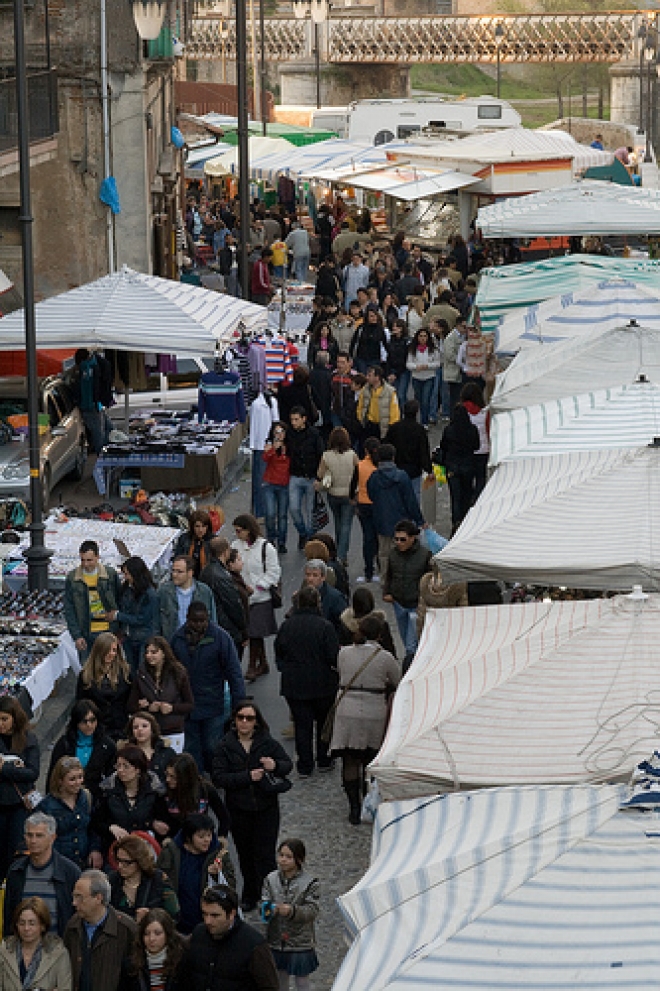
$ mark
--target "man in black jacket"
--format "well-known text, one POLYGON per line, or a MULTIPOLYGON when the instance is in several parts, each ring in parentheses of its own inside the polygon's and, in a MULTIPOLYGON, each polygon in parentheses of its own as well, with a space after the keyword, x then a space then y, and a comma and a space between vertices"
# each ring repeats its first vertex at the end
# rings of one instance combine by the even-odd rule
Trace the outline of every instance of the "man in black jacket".
POLYGON ((188 951, 184 959, 181 973, 187 974, 189 991, 220 991, 234 987, 238 991, 279 991, 278 975, 272 955, 264 936, 237 916, 238 900, 234 891, 227 886, 219 885, 204 892, 201 903, 203 922, 195 928, 191 936, 188 951))
POLYGON ((231 546, 224 537, 215 537, 210 541, 211 560, 202 571, 199 579, 212 590, 216 606, 217 622, 232 638, 239 652, 247 641, 246 617, 240 595, 226 566, 231 546))
POLYGON ((405 653, 402 669, 404 674, 412 662, 417 649, 417 609, 419 601, 419 583, 424 574, 431 570, 431 552, 421 544, 418 538, 419 530, 416 524, 409 520, 401 520, 395 525, 394 544, 389 555, 382 586, 383 601, 392 603, 405 653))
POLYGON ((316 760, 319 771, 329 771, 332 765, 328 752, 328 744, 321 739, 321 731, 334 700, 338 686, 337 659, 340 644, 333 625, 320 614, 320 595, 315 587, 304 585, 299 592, 294 611, 281 625, 275 641, 276 662, 281 674, 281 694, 285 697, 294 719, 298 774, 302 777, 310 777, 314 767, 313 735, 316 725, 316 760))
POLYGON ((290 468, 289 497, 291 515, 299 536, 299 549, 303 549, 307 540, 313 535, 312 514, 314 495, 314 487, 319 463, 324 451, 322 438, 316 429, 308 425, 306 410, 300 406, 294 406, 290 414, 290 428, 287 432, 286 446, 291 459, 290 468))
POLYGON ((385 444, 391 444, 395 449, 395 462, 397 467, 405 471, 410 477, 417 500, 421 504, 421 479, 422 473, 431 473, 433 469, 431 461, 429 441, 427 431, 416 419, 419 412, 419 403, 416 399, 406 400, 403 409, 403 419, 389 427, 385 439, 385 444))
POLYGON ((38 896, 45 902, 51 915, 52 930, 62 937, 73 913, 72 898, 74 886, 81 872, 74 863, 54 850, 57 826, 54 817, 41 813, 34 813, 25 822, 25 841, 28 855, 19 857, 11 864, 7 877, 4 910, 4 936, 12 934, 12 922, 15 909, 24 898, 38 896))

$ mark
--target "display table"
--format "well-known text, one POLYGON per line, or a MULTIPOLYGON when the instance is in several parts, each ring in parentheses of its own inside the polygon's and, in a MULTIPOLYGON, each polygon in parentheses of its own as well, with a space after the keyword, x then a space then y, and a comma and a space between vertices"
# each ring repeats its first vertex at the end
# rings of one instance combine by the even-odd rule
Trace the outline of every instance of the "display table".
POLYGON ((22 686, 30 696, 33 711, 39 708, 43 702, 47 700, 53 690, 58 679, 63 676, 71 669, 78 675, 80 668, 79 655, 74 643, 68 631, 61 635, 60 642, 56 650, 36 666, 32 674, 22 682, 22 686))
POLYGON ((214 454, 186 454, 183 469, 168 467, 144 467, 139 470, 143 488, 150 492, 192 489, 220 489, 224 475, 229 464, 237 455, 246 433, 246 425, 237 422, 224 445, 214 454))
MULTIPOLYGON (((50 514, 45 523, 45 546, 54 552, 49 564, 49 587, 61 588, 68 572, 80 566, 79 547, 84 540, 93 539, 99 544, 101 562, 118 570, 124 558, 114 541, 119 540, 123 542, 131 555, 142 557, 157 582, 168 566, 173 546, 181 532, 179 528, 140 525, 76 518, 59 520, 56 514, 50 514)), ((27 579, 27 564, 22 557, 22 550, 29 546, 30 534, 24 533, 20 545, 13 545, 17 564, 6 563, 6 568, 11 570, 5 574, 5 581, 11 589, 21 588, 27 579)))
MULTIPOLYGON (((287 286, 284 306, 285 312, 285 324, 283 329, 286 334, 297 332, 306 331, 313 315, 313 300, 315 291, 313 285, 302 285, 295 286, 287 286)), ((268 307, 268 327, 276 332, 280 328, 281 292, 277 292, 268 307)))

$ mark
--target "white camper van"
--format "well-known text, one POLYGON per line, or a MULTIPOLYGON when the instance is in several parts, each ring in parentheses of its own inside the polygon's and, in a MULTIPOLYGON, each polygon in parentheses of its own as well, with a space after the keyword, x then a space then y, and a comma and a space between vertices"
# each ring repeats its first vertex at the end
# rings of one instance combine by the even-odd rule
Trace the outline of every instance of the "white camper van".
POLYGON ((380 145, 412 137, 428 130, 435 134, 444 133, 458 135, 483 130, 490 130, 521 126, 521 116, 505 101, 486 96, 452 100, 433 97, 415 99, 363 100, 352 103, 347 107, 324 107, 312 112, 311 126, 332 129, 341 137, 361 143, 380 145))

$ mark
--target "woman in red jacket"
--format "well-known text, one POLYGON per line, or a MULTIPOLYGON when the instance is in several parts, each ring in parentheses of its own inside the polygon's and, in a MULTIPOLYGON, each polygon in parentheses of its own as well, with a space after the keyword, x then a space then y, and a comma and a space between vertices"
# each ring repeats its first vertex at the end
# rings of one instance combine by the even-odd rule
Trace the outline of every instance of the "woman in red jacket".
POLYGON ((263 479, 262 491, 265 508, 265 515, 267 538, 278 550, 280 554, 286 553, 289 497, 288 487, 290 476, 290 458, 286 449, 286 426, 282 421, 275 421, 271 427, 262 457, 266 464, 263 479))

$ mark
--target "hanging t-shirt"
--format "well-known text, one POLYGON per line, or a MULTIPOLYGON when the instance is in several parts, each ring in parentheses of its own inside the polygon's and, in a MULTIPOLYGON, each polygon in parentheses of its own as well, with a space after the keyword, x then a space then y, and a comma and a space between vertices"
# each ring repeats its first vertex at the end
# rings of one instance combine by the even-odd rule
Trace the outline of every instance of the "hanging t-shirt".
POLYGON ((91 574, 83 572, 83 580, 87 586, 89 603, 90 625, 90 633, 97 633, 104 632, 109 630, 109 624, 105 617, 105 608, 101 600, 98 590, 98 572, 91 574))

